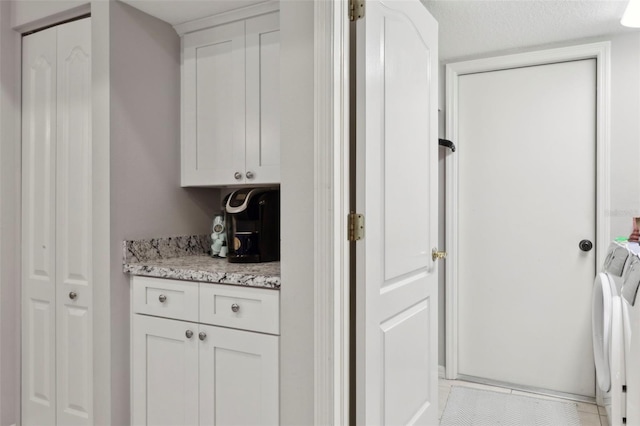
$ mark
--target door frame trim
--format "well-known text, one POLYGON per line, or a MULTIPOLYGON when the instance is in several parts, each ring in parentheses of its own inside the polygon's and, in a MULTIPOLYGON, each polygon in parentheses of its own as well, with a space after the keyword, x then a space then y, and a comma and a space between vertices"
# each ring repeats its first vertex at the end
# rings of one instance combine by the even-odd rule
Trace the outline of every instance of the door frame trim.
POLYGON ((349 406, 350 374, 349 368, 350 316, 349 246, 346 233, 346 222, 349 204, 349 35, 348 0, 314 2, 314 212, 314 232, 315 246, 313 279, 314 295, 314 424, 349 424, 349 406))
MULTIPOLYGON (((610 209, 610 193, 609 189, 610 175, 610 55, 611 47, 609 41, 544 50, 446 64, 446 138, 458 144, 458 87, 459 77, 466 74, 587 59, 596 59, 596 88, 597 92, 596 105, 596 262, 601 265, 606 255, 606 246, 605 241, 609 240, 610 224, 605 214, 610 209)), ((449 153, 446 160, 446 191, 445 195, 446 211, 446 247, 449 254, 445 265, 446 345, 446 356, 445 377, 450 380, 458 377, 458 260, 458 201, 459 197, 458 166, 458 155, 449 153)))

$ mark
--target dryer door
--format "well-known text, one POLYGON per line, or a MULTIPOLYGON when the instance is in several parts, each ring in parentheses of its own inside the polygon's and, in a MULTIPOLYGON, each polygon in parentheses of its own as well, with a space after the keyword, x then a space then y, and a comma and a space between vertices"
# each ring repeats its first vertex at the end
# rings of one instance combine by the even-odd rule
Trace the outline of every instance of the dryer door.
POLYGON ((596 375, 599 388, 608 393, 611 384, 609 358, 609 349, 611 328, 612 308, 612 289, 610 279, 606 273, 600 273, 596 275, 594 282, 592 300, 592 327, 594 356, 596 367, 596 375))

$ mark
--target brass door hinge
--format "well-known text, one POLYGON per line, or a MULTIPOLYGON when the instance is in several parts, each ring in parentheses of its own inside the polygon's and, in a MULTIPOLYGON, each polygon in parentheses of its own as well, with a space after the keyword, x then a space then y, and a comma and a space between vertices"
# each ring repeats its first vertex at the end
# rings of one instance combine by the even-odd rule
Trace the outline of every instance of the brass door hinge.
POLYGON ((365 0, 349 0, 349 16, 351 22, 364 17, 365 0))
POLYGON ((356 241, 360 240, 364 238, 364 217, 362 214, 350 213, 348 216, 348 241, 356 241))

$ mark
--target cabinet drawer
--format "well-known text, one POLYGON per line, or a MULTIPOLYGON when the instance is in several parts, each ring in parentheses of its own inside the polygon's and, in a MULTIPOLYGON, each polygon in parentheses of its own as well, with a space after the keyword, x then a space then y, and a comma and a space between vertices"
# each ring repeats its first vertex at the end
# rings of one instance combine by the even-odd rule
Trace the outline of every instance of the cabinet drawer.
POLYGON ((279 334, 279 292, 274 290, 200 283, 200 322, 209 324, 273 334, 279 334))
POLYGON ((198 320, 198 294, 199 290, 198 283, 142 277, 133 277, 133 312, 138 313, 197 322, 198 320))

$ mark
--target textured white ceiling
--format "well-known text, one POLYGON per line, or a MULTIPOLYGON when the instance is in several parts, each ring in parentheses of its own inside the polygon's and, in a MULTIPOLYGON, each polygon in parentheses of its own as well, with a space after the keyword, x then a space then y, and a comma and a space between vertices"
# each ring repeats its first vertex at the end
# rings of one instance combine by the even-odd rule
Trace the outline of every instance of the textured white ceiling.
POLYGON ((422 0, 439 23, 440 33, 440 60, 449 62, 453 59, 477 56, 485 53, 506 51, 512 49, 542 45, 639 30, 622 27, 619 22, 626 6, 626 0, 603 0, 597 1, 575 0, 422 0))
MULTIPOLYGON (((421 0, 440 24, 440 60, 445 61, 516 49, 638 30, 622 27, 619 22, 628 0, 421 0)), ((259 3, 266 0, 121 0, 126 3, 173 25, 259 3)))
POLYGON ((217 14, 240 8, 265 2, 265 0, 121 0, 124 2, 155 17, 174 25, 217 14))

